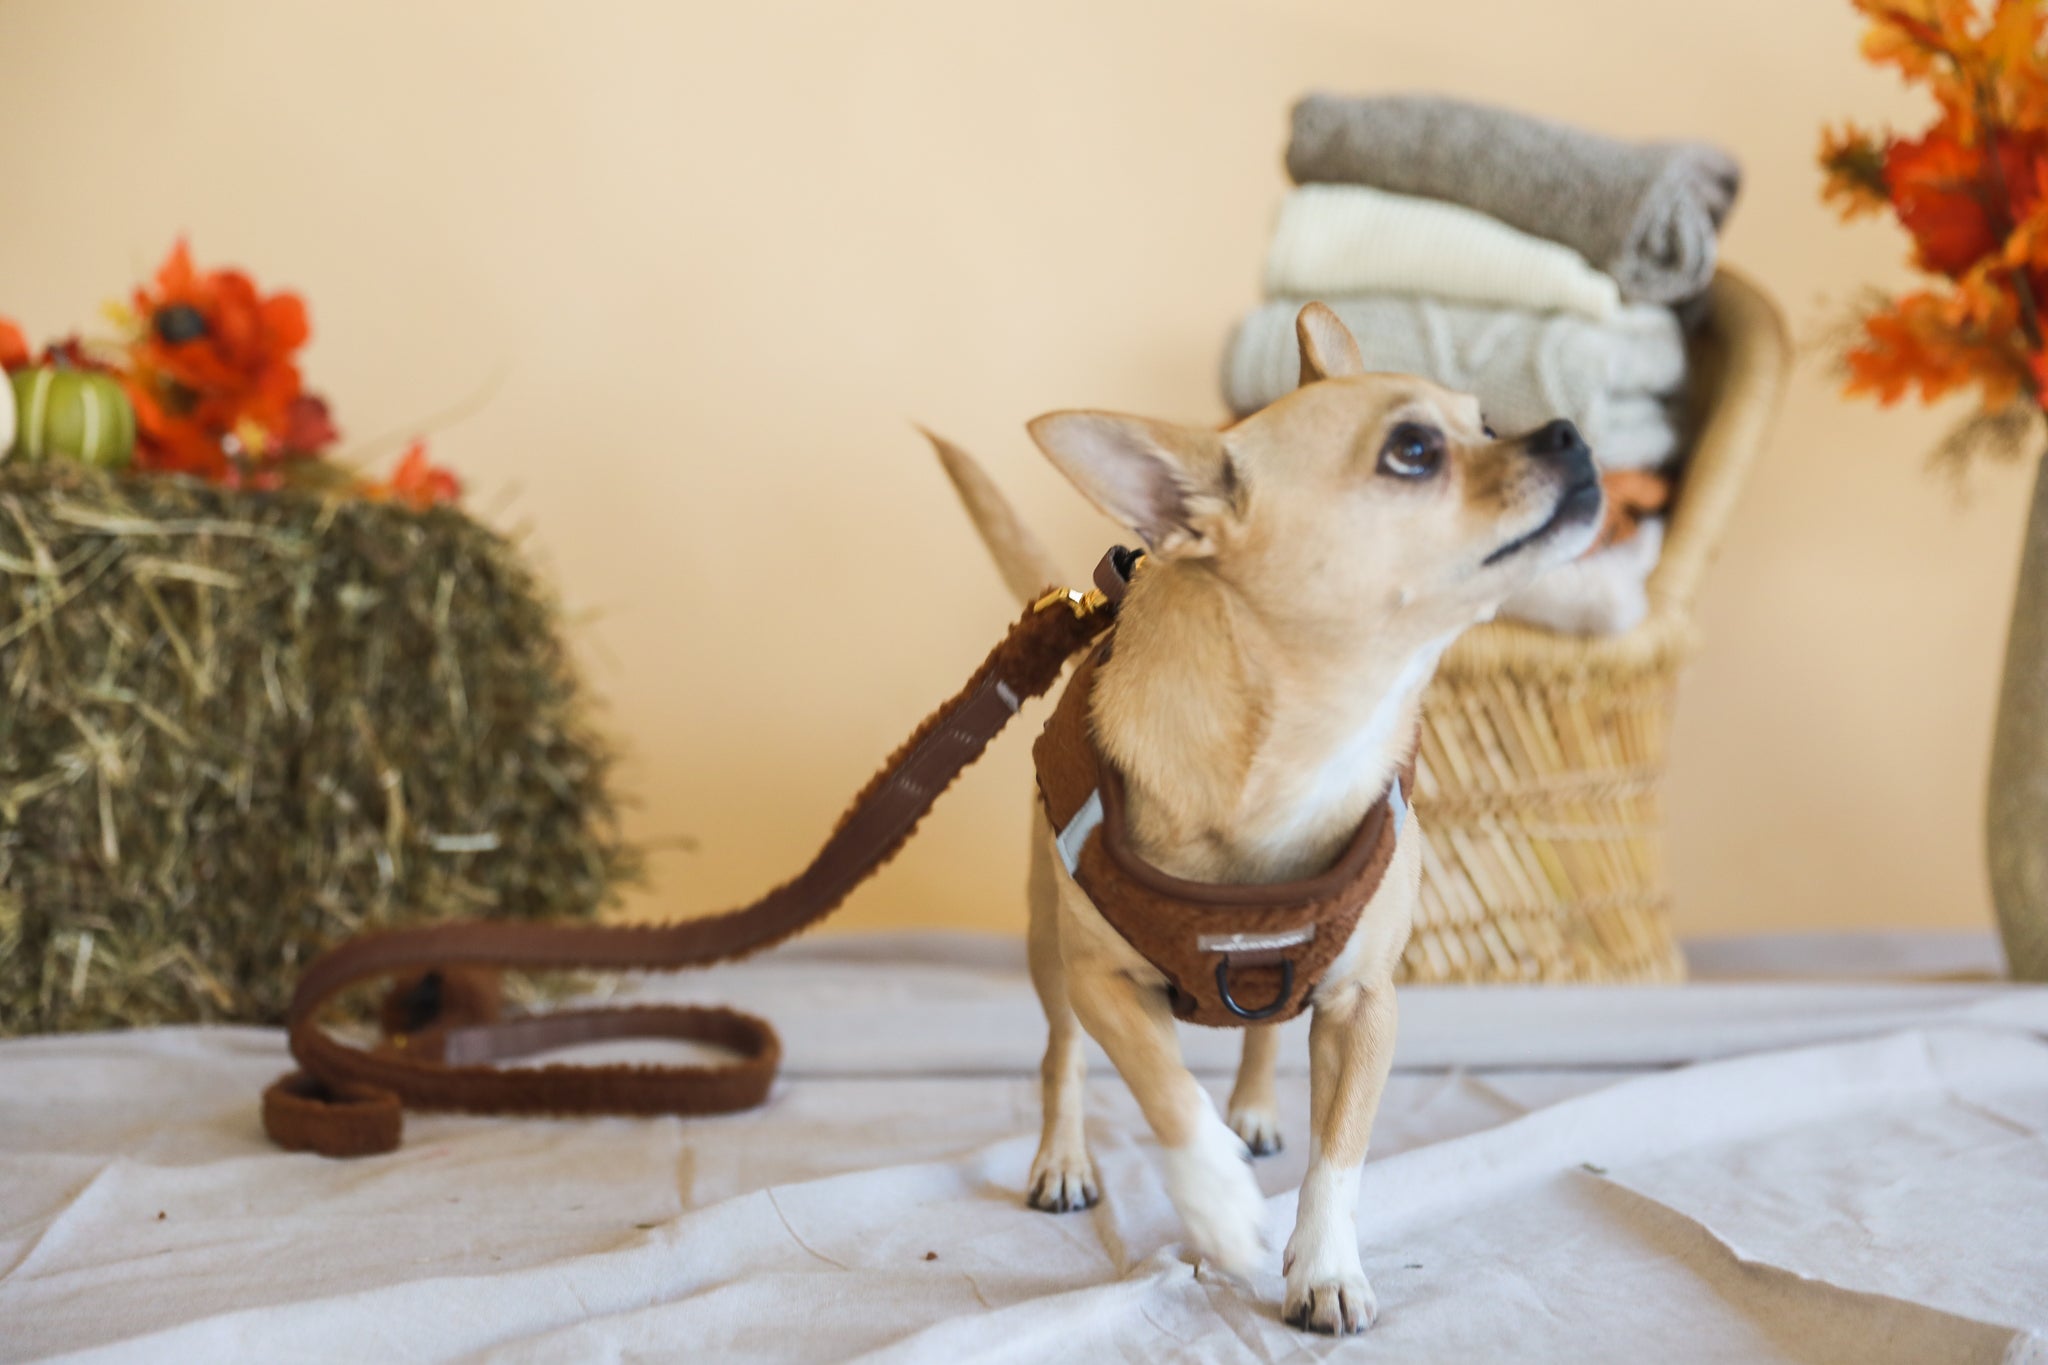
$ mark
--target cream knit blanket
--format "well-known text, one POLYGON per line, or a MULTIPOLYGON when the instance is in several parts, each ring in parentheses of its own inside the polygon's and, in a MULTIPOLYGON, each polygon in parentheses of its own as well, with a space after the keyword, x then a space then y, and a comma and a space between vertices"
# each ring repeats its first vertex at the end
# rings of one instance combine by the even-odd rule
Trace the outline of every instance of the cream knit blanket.
MULTIPOLYGON (((1682 328, 1670 310, 1654 306, 1624 307, 1605 323, 1574 316, 1456 306, 1416 297, 1378 296, 1327 300, 1357 339, 1368 370, 1417 374, 1479 398, 1490 424, 1501 433, 1521 432, 1562 416, 1577 424, 1603 468, 1649 469, 1665 465, 1678 452, 1679 430, 1673 407, 1687 376, 1682 328)), ((1242 321, 1225 349, 1222 379, 1225 400, 1235 415, 1245 415, 1293 391, 1299 378, 1299 352, 1293 328, 1302 300, 1275 300, 1258 307, 1242 321)))
POLYGON ((1318 184, 1299 187, 1285 196, 1267 257, 1264 288, 1269 296, 1318 298, 1369 293, 1428 295, 1454 301, 1538 311, 1564 310, 1600 320, 1612 316, 1621 303, 1618 286, 1571 249, 1533 236, 1458 205, 1359 186, 1318 184))

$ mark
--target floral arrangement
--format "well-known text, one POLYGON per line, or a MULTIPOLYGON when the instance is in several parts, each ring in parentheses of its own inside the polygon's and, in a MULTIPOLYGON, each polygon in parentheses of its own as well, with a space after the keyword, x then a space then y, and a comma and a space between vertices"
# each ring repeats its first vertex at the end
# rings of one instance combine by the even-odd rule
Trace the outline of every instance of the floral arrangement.
MULTIPOLYGON (((304 387, 297 356, 311 334, 306 305, 295 292, 264 293, 243 270, 196 268, 186 243, 180 239, 150 282, 105 310, 116 332, 109 338, 61 337, 34 354, 18 326, 0 315, 0 365, 8 374, 14 415, 11 453, 32 458, 62 457, 153 474, 179 475, 251 491, 310 486, 423 508, 458 499, 462 488, 455 475, 430 463, 423 442, 413 441, 388 479, 369 479, 332 454, 340 435, 326 399, 304 387)), ((10 454, 10 439, 0 438, 0 459, 10 454)))
POLYGON ((1861 48, 1866 58, 1930 92, 1938 109, 1933 124, 1915 137, 1867 132, 1852 125, 1824 131, 1818 159, 1826 177, 1821 195, 1847 218, 1890 212, 1912 237, 1914 265, 1932 277, 1925 286, 1892 298, 1880 297, 1860 313, 1844 348, 1848 393, 1870 395, 1886 406, 1911 393, 1927 403, 1958 391, 1975 390, 1980 409, 1945 441, 1936 456, 1959 464, 1976 452, 2018 455, 2035 439, 2048 401, 2048 344, 2044 344, 2043 308, 2048 305, 2048 68, 2041 49, 2044 0, 1995 0, 1983 11, 1971 0, 1851 0, 1869 23, 1861 48))

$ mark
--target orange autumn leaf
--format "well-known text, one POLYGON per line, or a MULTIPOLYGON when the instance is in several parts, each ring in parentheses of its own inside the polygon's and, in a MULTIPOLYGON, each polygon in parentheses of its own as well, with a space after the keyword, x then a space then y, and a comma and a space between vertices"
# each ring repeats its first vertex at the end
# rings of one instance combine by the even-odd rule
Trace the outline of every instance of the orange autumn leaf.
POLYGON ((1886 406, 1915 391, 1922 402, 1930 402, 1975 384, 1981 391, 1987 408, 2008 404, 2031 378, 2025 353, 2010 348, 1997 337, 1958 327, 1950 315, 1950 299, 1925 291, 1892 302, 1863 319, 1863 339, 1845 354, 1849 378, 1844 391, 1851 395, 1868 393, 1886 406))
POLYGON ((2048 407, 2044 303, 2048 303, 2048 64, 2042 51, 2048 0, 1850 0, 1869 23, 1862 42, 1865 56, 1928 91, 1937 106, 1933 125, 1916 135, 1868 135, 1851 126, 1822 133, 1822 199, 1848 218, 1888 205, 1911 238, 1914 264, 1943 281, 1880 306, 1860 320, 1860 336, 1845 354, 1848 393, 1870 395, 1885 405, 1910 395, 1925 401, 1972 389, 1988 409, 2001 409, 2022 395, 2048 407))
POLYGON ((1936 296, 1942 325, 1956 336, 1970 338, 2018 337, 2021 327, 2020 308, 2013 285, 2014 273, 2003 259, 1993 257, 1981 261, 1963 276, 1947 294, 1936 296))
POLYGON ((2044 27, 2042 0, 1998 0, 1977 49, 1985 68, 1983 75, 1989 100, 2001 124, 2018 131, 2039 132, 2048 126, 2048 82, 2043 81, 2039 63, 2039 49, 2044 27))
POLYGON ((1875 64, 1893 66, 1906 80, 1926 83, 1939 102, 1954 109, 1968 106, 1967 81, 1959 68, 1964 54, 1973 47, 1970 29, 1975 10, 1970 0, 1852 0, 1854 7, 1870 21, 1860 46, 1865 57, 1875 64))
POLYGON ((1855 8, 1871 21, 1861 44, 1865 56, 1876 64, 1893 66, 1908 82, 1924 84, 1947 114, 1957 134, 1969 142, 1977 142, 1982 120, 1989 119, 2000 129, 2038 132, 2048 127, 2048 88, 2040 79, 2038 46, 2043 30, 2043 0, 1995 0, 1980 24, 1976 0, 1851 0, 1855 8))
POLYGON ((1952 276, 1960 275, 1979 260, 1998 251, 2003 244, 1985 193, 1988 167, 1983 150, 1966 144, 1939 126, 1920 139, 1894 141, 1885 155, 1884 179, 1900 221, 1914 237, 1917 263, 1925 270, 1952 276))

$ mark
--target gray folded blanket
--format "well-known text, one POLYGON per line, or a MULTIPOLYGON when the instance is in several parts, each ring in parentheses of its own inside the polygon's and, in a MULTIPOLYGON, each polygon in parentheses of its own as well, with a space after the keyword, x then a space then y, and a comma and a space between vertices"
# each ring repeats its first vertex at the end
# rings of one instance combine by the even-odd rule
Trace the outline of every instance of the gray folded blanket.
POLYGON ((1740 168, 1728 152, 1700 142, 1630 143, 1501 109, 1437 96, 1409 95, 1353 98, 1317 93, 1296 104, 1286 166, 1297 183, 1353 183, 1456 202, 1537 236, 1570 246, 1618 282, 1626 300, 1675 304, 1704 291, 1715 269, 1718 231, 1739 191, 1740 168))
MULTIPOLYGON (((1327 300, 1357 339, 1366 365, 1371 371, 1418 374, 1479 398, 1488 421, 1503 435, 1526 431, 1561 416, 1577 424, 1603 468, 1653 470, 1678 454, 1681 427, 1673 409, 1688 372, 1684 336, 1670 309, 1645 305, 1627 307, 1605 322, 1570 314, 1525 312, 1448 304, 1412 296, 1376 295, 1327 300)), ((1299 379, 1299 351, 1293 324, 1303 302, 1279 299, 1259 306, 1242 321, 1225 348, 1222 379, 1225 400, 1235 414, 1243 416, 1293 391, 1299 379)))

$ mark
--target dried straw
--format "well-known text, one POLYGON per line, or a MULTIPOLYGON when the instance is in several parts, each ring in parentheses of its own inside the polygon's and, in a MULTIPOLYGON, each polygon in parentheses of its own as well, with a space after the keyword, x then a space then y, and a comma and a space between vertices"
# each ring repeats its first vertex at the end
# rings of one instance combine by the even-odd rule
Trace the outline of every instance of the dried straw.
POLYGON ((504 539, 451 509, 426 512, 309 494, 243 495, 168 477, 113 479, 68 465, 0 465, 0 962, 0 1034, 200 1020, 271 1022, 280 1018, 298 969, 327 942, 366 927, 473 915, 524 919, 592 916, 638 868, 607 786, 613 756, 591 727, 560 637, 555 604, 504 539))

